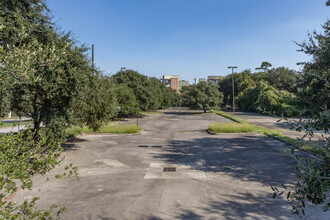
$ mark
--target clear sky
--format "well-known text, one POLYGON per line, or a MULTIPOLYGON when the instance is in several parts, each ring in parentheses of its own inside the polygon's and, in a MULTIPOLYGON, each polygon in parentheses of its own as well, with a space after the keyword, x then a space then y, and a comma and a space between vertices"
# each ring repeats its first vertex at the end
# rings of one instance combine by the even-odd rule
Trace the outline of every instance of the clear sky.
POLYGON ((231 72, 226 66, 237 65, 239 71, 246 69, 254 70, 263 61, 268 61, 275 67, 284 66, 298 70, 296 63, 311 59, 302 53, 295 51, 300 48, 293 41, 301 42, 307 38, 307 31, 322 30, 321 26, 330 16, 330 7, 325 6, 326 0, 48 0, 48 6, 53 11, 54 21, 66 31, 72 31, 80 43, 85 43, 91 47, 92 42, 95 46, 95 57, 96 65, 107 73, 114 74, 123 66, 127 68, 136 70, 143 74, 159 78, 163 75, 180 75, 181 79, 188 80, 192 83, 194 78, 204 78, 208 75, 226 75, 231 72))

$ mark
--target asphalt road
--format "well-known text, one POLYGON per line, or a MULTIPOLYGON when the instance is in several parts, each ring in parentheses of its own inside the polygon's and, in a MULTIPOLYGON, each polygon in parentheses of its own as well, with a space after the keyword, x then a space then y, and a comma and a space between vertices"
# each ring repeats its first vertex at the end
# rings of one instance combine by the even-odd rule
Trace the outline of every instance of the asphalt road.
MULTIPOLYGON (((58 180, 52 177, 61 170, 57 168, 47 176, 38 176, 34 178, 35 185, 32 191, 20 191, 16 199, 17 202, 37 196, 41 199, 40 208, 46 208, 55 203, 68 209, 62 216, 63 219, 144 219, 152 220, 167 219, 300 219, 290 214, 290 207, 283 198, 272 199, 271 185, 278 186, 282 183, 289 184, 293 182, 295 177, 293 171, 294 161, 281 155, 287 147, 283 143, 255 134, 233 134, 211 135, 204 131, 211 122, 229 121, 225 118, 214 114, 200 114, 200 112, 183 110, 169 110, 165 114, 151 115, 138 121, 145 130, 139 135, 90 135, 81 137, 76 143, 66 145, 65 158, 65 163, 74 163, 79 169, 81 180, 69 179, 62 179, 58 180), (162 172, 166 167, 176 168, 176 172, 162 172), (46 177, 50 177, 51 181, 46 181, 46 177)), ((318 207, 307 207, 308 219, 329 219, 329 215, 320 211, 318 207)), ((135 118, 123 123, 135 123, 135 118)))

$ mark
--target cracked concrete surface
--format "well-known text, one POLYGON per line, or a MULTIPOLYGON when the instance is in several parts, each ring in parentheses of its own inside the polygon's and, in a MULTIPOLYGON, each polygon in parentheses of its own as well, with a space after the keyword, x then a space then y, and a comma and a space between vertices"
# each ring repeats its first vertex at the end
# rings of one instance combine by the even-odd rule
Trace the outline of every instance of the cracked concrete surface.
MULTIPOLYGON (((51 180, 46 182, 46 177, 38 176, 34 177, 35 185, 32 191, 25 190, 20 192, 17 198, 17 202, 36 196, 40 197, 40 208, 46 208, 55 203, 61 207, 66 206, 68 211, 62 215, 62 219, 146 219, 150 220, 169 219, 300 219, 290 214, 290 208, 283 198, 272 199, 271 185, 279 186, 282 182, 290 185, 295 179, 293 171, 294 161, 281 155, 285 151, 287 146, 280 142, 254 134, 234 134, 210 135, 204 131, 210 123, 229 120, 214 114, 198 114, 194 111, 175 109, 159 115, 151 115, 139 120, 144 130, 140 135, 92 135, 84 136, 71 145, 67 145, 64 154, 66 163, 72 163, 79 167, 80 181, 73 179, 53 179, 54 174, 61 172, 59 167, 46 176, 51 180), (177 167, 177 172, 162 173, 163 167, 177 167)), ((319 207, 308 206, 306 219, 329 219, 329 215, 321 211, 319 207)), ((126 123, 135 123, 129 119, 126 123)))

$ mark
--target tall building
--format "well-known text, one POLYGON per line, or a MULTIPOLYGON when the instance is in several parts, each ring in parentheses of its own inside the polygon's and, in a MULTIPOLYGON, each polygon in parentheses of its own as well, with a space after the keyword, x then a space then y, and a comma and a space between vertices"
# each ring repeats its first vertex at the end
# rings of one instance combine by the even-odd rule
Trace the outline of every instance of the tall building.
POLYGON ((214 84, 218 84, 218 82, 224 77, 220 76, 209 76, 208 75, 207 82, 214 84))
POLYGON ((177 75, 163 75, 163 83, 168 87, 170 87, 178 92, 179 92, 179 85, 180 77, 177 75))

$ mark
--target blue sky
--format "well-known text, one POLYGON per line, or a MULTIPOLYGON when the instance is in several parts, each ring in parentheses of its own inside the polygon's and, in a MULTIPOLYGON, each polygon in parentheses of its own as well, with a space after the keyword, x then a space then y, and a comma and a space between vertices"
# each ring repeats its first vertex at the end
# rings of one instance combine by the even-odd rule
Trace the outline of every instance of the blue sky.
POLYGON ((48 0, 48 6, 53 11, 54 21, 66 31, 72 31, 80 43, 85 43, 90 46, 94 42, 96 65, 107 73, 112 74, 118 72, 122 66, 136 70, 146 75, 160 78, 163 74, 174 75, 180 75, 181 79, 188 80, 192 83, 194 78, 204 78, 208 75, 226 75, 231 72, 226 66, 237 65, 239 71, 246 69, 253 69, 260 65, 262 61, 268 61, 275 67, 284 66, 298 70, 301 68, 295 64, 311 58, 296 50, 300 48, 295 45, 294 41, 300 42, 307 39, 307 31, 322 30, 321 26, 330 16, 330 7, 325 6, 326 0, 202 0, 59 0, 48 0))

